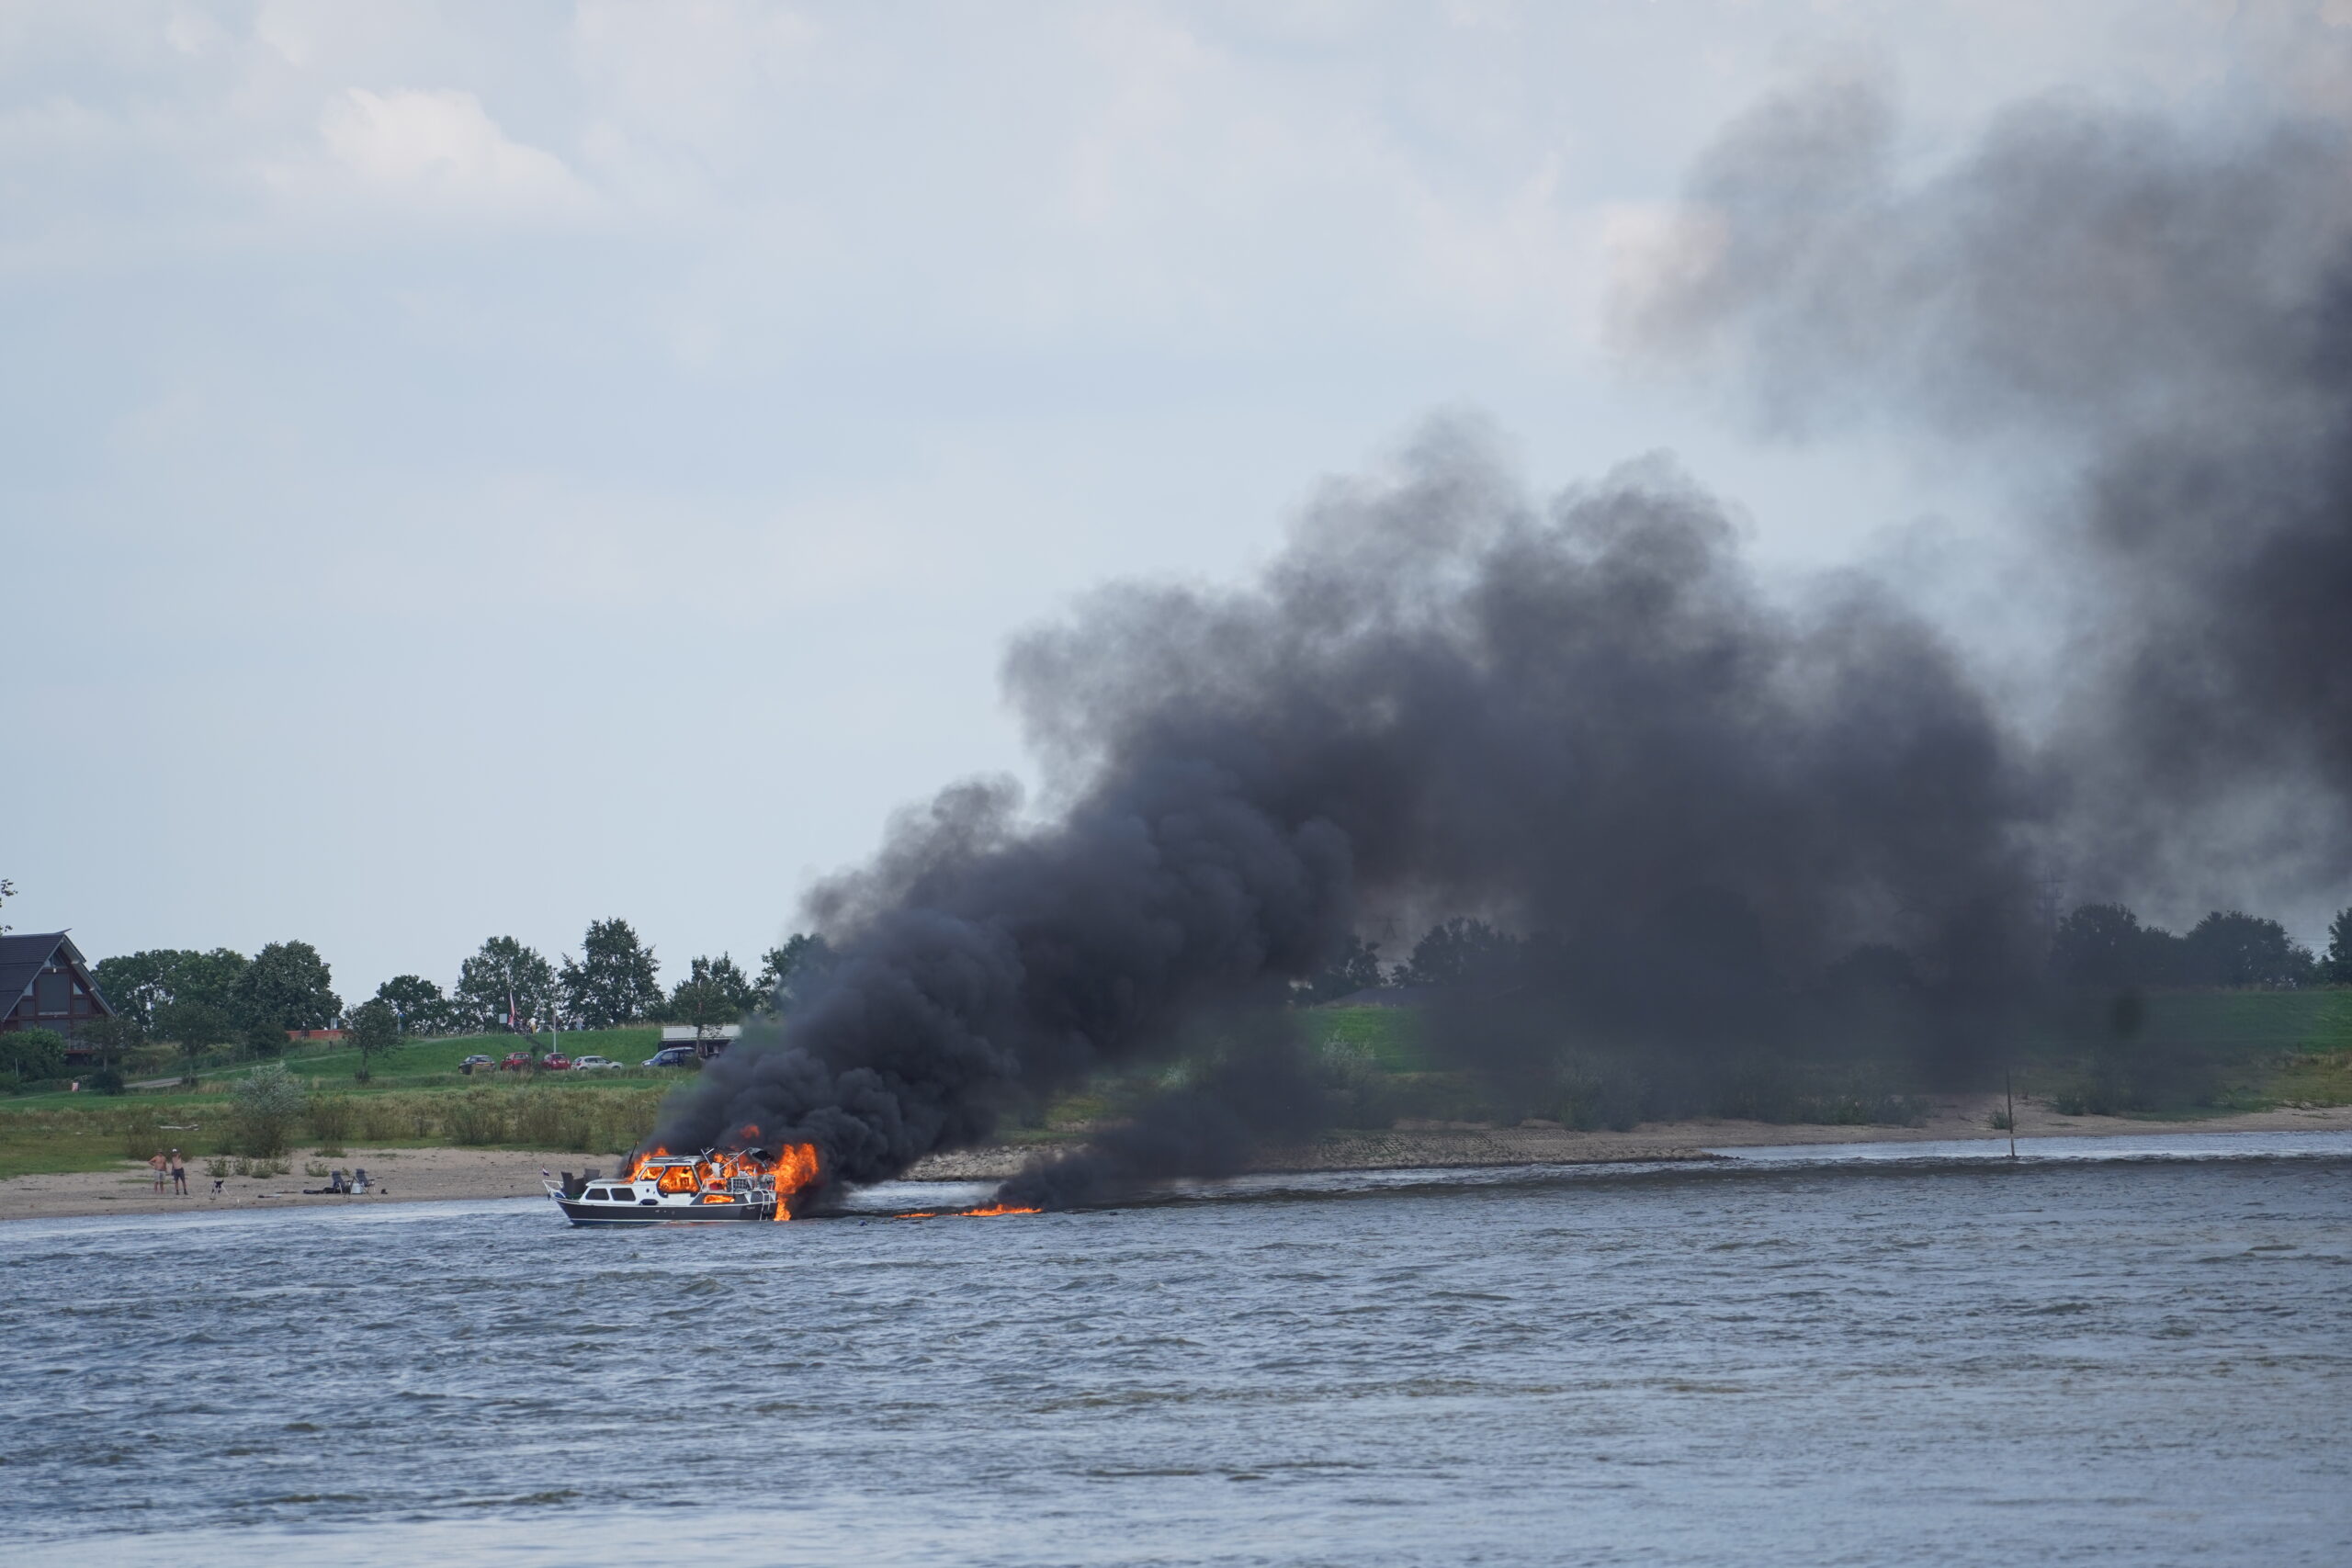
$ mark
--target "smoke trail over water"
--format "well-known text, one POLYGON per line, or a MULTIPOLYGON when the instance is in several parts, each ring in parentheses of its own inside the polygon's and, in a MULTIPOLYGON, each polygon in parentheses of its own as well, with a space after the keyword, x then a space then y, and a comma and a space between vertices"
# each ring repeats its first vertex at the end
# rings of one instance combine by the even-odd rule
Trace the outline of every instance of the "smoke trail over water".
POLYGON ((1833 576, 1792 597, 1759 586, 1720 506, 1660 458, 1544 501, 1527 496, 1472 426, 1432 425, 1389 475, 1331 488, 1259 583, 1236 592, 1114 586, 1012 648, 1006 687, 1057 784, 1057 810, 1032 822, 1010 784, 967 783, 900 819, 875 863, 820 889, 811 905, 841 959, 812 998, 711 1066, 666 1110, 661 1135, 676 1145, 763 1137, 817 1143, 831 1182, 880 1180, 1114 1065, 1187 1055, 1211 1064, 1095 1150, 1014 1184, 1027 1201, 1087 1201, 1154 1179, 1230 1169, 1255 1141, 1311 1126, 1319 1092, 1280 1021, 1284 998, 1371 922, 1424 910, 1476 912, 1525 934, 1534 995, 1460 1026, 1474 1054, 1548 1061, 1569 1034, 1715 1067, 1787 1028, 1860 944, 1887 947, 1936 1021, 1901 1039, 1928 1070, 1964 1062, 2037 973, 2034 858, 2055 842, 2091 865, 2188 864, 2186 843, 2291 838, 2308 878, 2345 877, 2352 764, 2352 527, 2347 527, 2345 149, 2312 129, 2211 151, 2161 127, 2047 110, 2016 116, 1951 175, 1905 191, 1885 172, 1891 118, 1850 91, 1774 106, 1736 128, 1700 172, 1672 281, 1641 300, 1635 327, 1662 350, 1728 356, 1782 424, 1818 421, 1866 393, 1973 440, 2062 437, 2081 448, 2080 506, 2048 557, 2082 578, 2082 653, 2056 734, 2020 736, 1929 624, 1871 578, 1833 576))

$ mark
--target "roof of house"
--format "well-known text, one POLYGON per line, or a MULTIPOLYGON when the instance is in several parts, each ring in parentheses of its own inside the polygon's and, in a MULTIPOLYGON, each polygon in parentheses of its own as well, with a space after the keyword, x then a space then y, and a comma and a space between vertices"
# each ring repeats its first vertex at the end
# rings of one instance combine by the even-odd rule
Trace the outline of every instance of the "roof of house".
POLYGON ((36 976, 49 965, 60 943, 66 940, 63 932, 0 935, 0 996, 14 1001, 30 987, 36 976))
MULTIPOLYGON (((89 979, 86 963, 65 932, 0 934, 0 1014, 6 1014, 32 987, 36 977, 60 957, 80 970, 85 981, 89 979)), ((91 990, 96 995, 96 987, 92 980, 91 990)))

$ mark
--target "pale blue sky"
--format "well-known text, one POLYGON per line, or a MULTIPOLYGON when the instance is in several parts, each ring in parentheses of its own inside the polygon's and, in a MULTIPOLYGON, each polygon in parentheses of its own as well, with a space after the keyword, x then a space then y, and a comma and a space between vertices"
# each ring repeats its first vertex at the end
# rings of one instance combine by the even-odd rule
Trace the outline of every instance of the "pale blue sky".
POLYGON ((594 917, 629 918, 673 970, 699 951, 752 955, 787 929, 805 881, 868 852, 890 809, 964 773, 1023 766, 994 677, 1004 637, 1109 574, 1239 577, 1323 476, 1369 467, 1432 410, 1478 410, 1544 489, 1663 447, 1745 506, 1768 559, 1833 560, 1924 514, 1980 527, 1993 503, 1930 458, 1847 441, 1792 450, 1751 440, 1718 401, 1612 355, 1605 310, 1697 150, 1758 95, 1820 74, 1867 71, 1894 85, 1917 156, 1931 161, 2013 98, 2052 90, 2201 111, 2281 95, 2342 103, 2346 5, 1974 4, 458 5, 102 4, 0 4, 0 626, 16 700, 0 775, 0 871, 18 883, 11 924, 72 927, 86 952, 313 940, 351 998, 405 969, 442 979, 494 931, 559 952, 594 917))

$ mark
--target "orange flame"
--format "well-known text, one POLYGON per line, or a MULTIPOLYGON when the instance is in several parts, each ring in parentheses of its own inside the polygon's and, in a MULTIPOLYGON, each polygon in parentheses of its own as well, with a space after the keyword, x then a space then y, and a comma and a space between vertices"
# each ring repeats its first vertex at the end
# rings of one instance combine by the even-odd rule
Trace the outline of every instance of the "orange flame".
POLYGON ((994 1204, 960 1212, 960 1217, 990 1217, 1006 1215, 1036 1214, 1044 1212, 1039 1208, 994 1204))
POLYGON ((740 1179, 752 1190, 764 1182, 775 1196, 775 1220, 789 1221, 791 1200, 817 1182, 820 1169, 816 1146, 804 1144, 785 1146, 770 1160, 752 1151, 706 1151, 689 1164, 667 1165, 649 1170, 651 1162, 673 1157, 662 1145, 633 1156, 625 1180, 651 1179, 662 1193, 696 1194, 699 1204, 740 1203, 747 1200, 729 1189, 740 1179))

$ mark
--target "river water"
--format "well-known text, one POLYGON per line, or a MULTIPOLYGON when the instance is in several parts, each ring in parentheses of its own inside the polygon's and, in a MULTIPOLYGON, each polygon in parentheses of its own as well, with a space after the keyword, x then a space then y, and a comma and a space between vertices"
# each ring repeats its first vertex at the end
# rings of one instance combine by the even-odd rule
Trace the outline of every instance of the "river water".
MULTIPOLYGON (((351 1206, 334 1212, 17 1223, 0 1228, 0 1559, 14 1563, 2346 1563, 2352 1554, 2352 1135, 2285 1139, 2173 1138, 2007 1166, 1978 1147, 1749 1151, 1723 1166, 1264 1178, 1118 1211, 1002 1219, 856 1219, 614 1234, 570 1230, 544 1201, 351 1206)), ((962 1193, 911 1187, 868 1195, 873 1207, 951 1201, 962 1193)))

